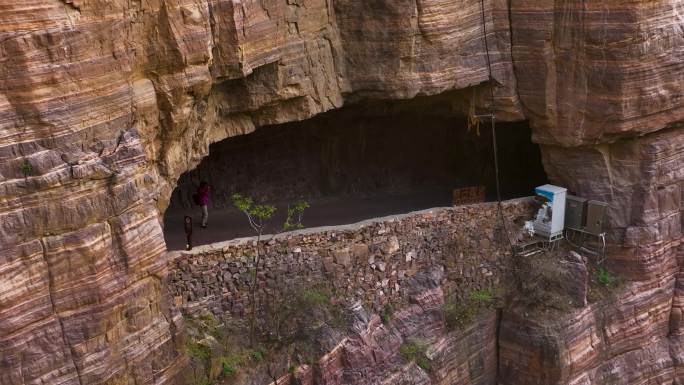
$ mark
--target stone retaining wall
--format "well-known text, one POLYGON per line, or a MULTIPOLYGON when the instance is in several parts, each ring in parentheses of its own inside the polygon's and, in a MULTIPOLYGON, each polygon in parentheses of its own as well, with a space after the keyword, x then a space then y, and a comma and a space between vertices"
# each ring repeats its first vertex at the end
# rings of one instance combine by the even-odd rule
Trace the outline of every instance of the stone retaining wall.
MULTIPOLYGON (((497 214, 496 202, 449 208, 438 208, 397 216, 376 219, 351 225, 310 229, 266 237, 262 247, 262 257, 259 274, 260 293, 268 292, 287 295, 284 289, 295 283, 310 286, 326 285, 333 288, 335 295, 341 298, 360 300, 376 311, 380 311, 388 301, 397 302, 407 299, 406 284, 409 277, 430 266, 442 267, 445 271, 443 285, 447 291, 461 296, 475 290, 490 289, 498 285, 503 267, 510 255, 507 241, 497 214)), ((228 313, 238 316, 244 315, 250 304, 249 292, 251 256, 254 251, 255 238, 245 238, 201 247, 189 252, 171 252, 168 286, 177 304, 186 314, 195 315, 208 311, 216 315, 228 313)), ((504 202, 503 207, 508 229, 512 236, 532 214, 531 200, 526 198, 504 202)))

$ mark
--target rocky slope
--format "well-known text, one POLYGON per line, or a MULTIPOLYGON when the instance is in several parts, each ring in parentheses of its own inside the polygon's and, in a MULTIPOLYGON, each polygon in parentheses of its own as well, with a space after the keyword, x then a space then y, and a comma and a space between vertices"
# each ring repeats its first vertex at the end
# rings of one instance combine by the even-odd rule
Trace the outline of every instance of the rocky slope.
POLYGON ((161 384, 170 382, 185 363, 175 341, 177 315, 164 299, 162 279, 166 275, 165 248, 159 220, 178 177, 205 156, 209 144, 230 136, 249 133, 259 126, 303 119, 340 106, 373 98, 396 99, 438 94, 460 115, 471 103, 486 107, 488 80, 480 5, 483 9, 496 88, 493 109, 502 120, 530 119, 550 178, 584 195, 611 202, 611 265, 636 282, 614 310, 588 308, 549 325, 522 317, 504 317, 500 367, 517 374, 498 379, 503 383, 668 383, 681 377, 682 354, 681 208, 684 168, 682 125, 684 118, 684 2, 680 0, 538 1, 354 0, 130 0, 0 0, 0 384, 161 384))

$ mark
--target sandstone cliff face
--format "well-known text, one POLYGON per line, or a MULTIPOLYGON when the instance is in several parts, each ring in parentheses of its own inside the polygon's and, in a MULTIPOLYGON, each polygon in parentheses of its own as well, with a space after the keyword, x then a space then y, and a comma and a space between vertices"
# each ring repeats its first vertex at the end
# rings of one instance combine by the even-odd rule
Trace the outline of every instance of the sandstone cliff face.
POLYGON ((535 141, 571 146, 611 142, 623 137, 641 135, 674 125, 684 118, 681 86, 684 74, 684 36, 681 15, 684 10, 684 3, 678 0, 636 1, 609 0, 593 2, 542 0, 538 1, 512 1, 511 8, 514 64, 520 98, 536 132, 535 141))
MULTIPOLYGON (((164 302, 162 279, 166 274, 165 247, 159 222, 177 178, 205 156, 209 144, 230 136, 247 133, 262 125, 298 120, 366 98, 404 98, 468 89, 452 96, 455 111, 461 112, 470 99, 480 107, 487 105, 487 76, 479 1, 418 0, 414 1, 288 0, 156 0, 144 1, 61 0, 0 1, 0 355, 0 384, 161 384, 171 381, 184 362, 174 339, 178 315, 164 302)), ((513 1, 496 0, 483 2, 494 77, 498 83, 494 108, 501 119, 530 119, 536 130, 535 139, 545 144, 545 164, 552 180, 569 184, 579 193, 611 201, 611 225, 617 252, 610 261, 638 283, 622 309, 624 323, 638 325, 630 330, 616 324, 610 346, 570 369, 566 360, 552 363, 569 376, 550 377, 537 383, 591 383, 602 372, 629 367, 671 380, 681 374, 681 282, 677 260, 681 255, 682 138, 684 62, 683 1, 513 1), (560 146, 587 145, 579 150, 560 146), (661 325, 671 316, 669 330, 661 325), (637 366, 630 354, 641 357, 637 366), (632 311, 633 300, 641 311, 632 311)), ((529 368, 548 366, 515 354, 511 361, 529 368)), ((624 383, 645 383, 646 378, 635 378, 624 383)), ((569 320, 585 320, 582 315, 569 315, 569 320)), ((568 345, 554 345, 564 355, 568 345)), ((573 330, 560 331, 569 339, 573 330)))
POLYGON ((317 371, 303 366, 291 379, 289 375, 282 379, 285 384, 299 383, 303 385, 323 384, 328 385, 396 384, 435 385, 494 384, 497 376, 497 346, 496 342, 497 326, 497 311, 486 311, 463 330, 449 331, 444 327, 442 309, 444 294, 439 284, 439 275, 432 272, 432 277, 420 276, 416 278, 421 284, 413 283, 412 304, 394 315, 393 320, 385 325, 377 315, 370 316, 362 311, 354 312, 354 333, 340 341, 333 349, 318 362, 317 371), (399 352, 414 341, 421 341, 426 344, 424 355, 431 367, 422 367, 414 360, 408 360, 399 352))
POLYGON ((680 383, 684 378, 681 366, 681 316, 682 222, 681 211, 684 158, 681 129, 660 131, 637 139, 619 141, 613 144, 577 149, 543 146, 544 163, 549 177, 581 195, 611 203, 609 215, 610 241, 608 265, 631 282, 626 292, 599 306, 591 306, 559 319, 530 318, 521 313, 504 314, 500 336, 500 370, 508 378, 519 378, 510 383, 615 384, 680 383))

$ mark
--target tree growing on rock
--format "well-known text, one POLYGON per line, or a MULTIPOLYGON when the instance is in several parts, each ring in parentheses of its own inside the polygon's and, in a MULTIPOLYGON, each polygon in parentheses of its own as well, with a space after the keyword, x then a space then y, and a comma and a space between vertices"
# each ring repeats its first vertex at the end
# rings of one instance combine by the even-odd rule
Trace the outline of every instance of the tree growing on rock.
POLYGON ((283 230, 286 231, 303 228, 303 223, 302 225, 304 211, 311 206, 305 201, 299 201, 292 206, 288 206, 287 217, 283 226, 283 230))
MULTIPOLYGON (((250 226, 255 232, 257 236, 255 250, 252 261, 252 281, 250 289, 250 293, 252 304, 252 308, 250 320, 250 345, 254 344, 256 317, 258 306, 257 302, 258 278, 261 259, 260 247, 261 239, 268 223, 276 211, 276 206, 255 203, 254 199, 250 197, 245 197, 237 193, 232 195, 233 205, 247 217, 250 226)), ((303 228, 302 224, 304 211, 311 206, 305 201, 299 201, 292 206, 288 206, 287 217, 282 227, 284 231, 303 228)))
POLYGON ((28 160, 24 160, 20 167, 20 170, 24 176, 25 179, 27 179, 29 175, 31 175, 33 168, 31 164, 28 160))
POLYGON ((246 215, 250 226, 255 232, 257 236, 255 251, 252 261, 253 270, 252 271, 252 282, 250 290, 250 294, 252 303, 252 308, 250 320, 250 345, 254 344, 254 336, 257 306, 256 299, 256 295, 258 287, 258 278, 260 258, 260 242, 268 221, 276 211, 275 207, 271 205, 256 204, 252 198, 243 196, 237 193, 232 195, 232 200, 235 207, 246 215))

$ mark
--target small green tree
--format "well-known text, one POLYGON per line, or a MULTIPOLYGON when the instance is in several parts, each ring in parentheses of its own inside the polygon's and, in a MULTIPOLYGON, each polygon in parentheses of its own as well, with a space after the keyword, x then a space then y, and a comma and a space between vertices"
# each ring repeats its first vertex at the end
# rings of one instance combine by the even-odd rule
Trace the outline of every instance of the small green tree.
MULTIPOLYGON (((276 211, 275 207, 271 205, 256 204, 252 198, 243 196, 239 194, 233 194, 232 197, 233 204, 237 209, 245 214, 249 222, 250 226, 255 232, 257 236, 255 251, 252 262, 253 267, 251 291, 252 309, 250 321, 250 344, 254 345, 254 338, 256 327, 256 315, 258 307, 257 300, 258 282, 258 278, 261 256, 259 247, 261 242, 261 238, 269 221, 276 211)), ((305 201, 299 201, 292 206, 288 206, 287 217, 282 227, 284 231, 302 228, 303 215, 305 210, 311 206, 305 201)))
POLYGON ((23 160, 25 161, 21 164, 20 169, 23 174, 25 179, 32 173, 33 169, 31 163, 30 164, 28 160, 23 160))
POLYGON ((286 231, 303 228, 303 223, 302 225, 304 211, 311 206, 305 201, 299 201, 292 206, 288 206, 287 217, 283 226, 283 230, 286 231))
POLYGON ((246 215, 250 225, 257 235, 255 250, 252 262, 253 267, 252 286, 251 284, 252 309, 250 323, 250 345, 254 345, 254 338, 256 315, 257 308, 256 297, 260 258, 260 246, 261 238, 266 227, 268 220, 272 217, 276 210, 275 206, 269 205, 264 205, 256 204, 252 198, 246 197, 236 193, 232 195, 232 200, 235 207, 246 215))

